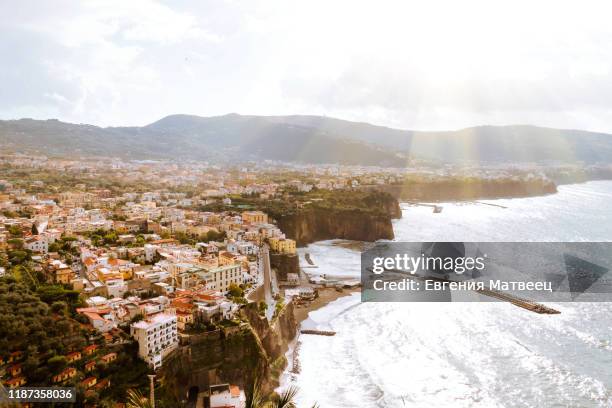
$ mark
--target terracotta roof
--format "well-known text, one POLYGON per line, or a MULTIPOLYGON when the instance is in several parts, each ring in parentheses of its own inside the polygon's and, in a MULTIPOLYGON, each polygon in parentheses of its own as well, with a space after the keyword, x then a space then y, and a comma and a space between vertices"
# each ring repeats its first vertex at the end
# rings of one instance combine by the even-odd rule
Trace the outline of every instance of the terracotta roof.
POLYGON ((91 382, 96 381, 96 377, 92 377, 94 376, 90 377, 89 377, 81 381, 81 384, 85 384, 85 385, 90 383, 91 382))
POLYGON ((171 243, 178 242, 177 240, 173 239, 162 239, 160 240, 152 241, 151 244, 158 244, 171 243))
POLYGON ((101 317, 98 313, 88 312, 84 312, 83 314, 91 320, 97 320, 104 321, 105 319, 101 317))

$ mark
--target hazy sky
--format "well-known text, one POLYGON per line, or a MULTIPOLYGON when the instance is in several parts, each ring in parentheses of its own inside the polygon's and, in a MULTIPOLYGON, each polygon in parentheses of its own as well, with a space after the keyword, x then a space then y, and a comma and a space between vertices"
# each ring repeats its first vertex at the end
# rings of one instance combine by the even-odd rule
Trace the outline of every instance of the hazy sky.
POLYGON ((288 1, 121 0, 81 1, 0 1, 0 118, 50 118, 102 125, 142 125, 173 113, 216 115, 232 112, 247 114, 320 114, 410 129, 451 129, 480 124, 526 123, 612 132, 612 10, 607 1, 431 1, 288 1))

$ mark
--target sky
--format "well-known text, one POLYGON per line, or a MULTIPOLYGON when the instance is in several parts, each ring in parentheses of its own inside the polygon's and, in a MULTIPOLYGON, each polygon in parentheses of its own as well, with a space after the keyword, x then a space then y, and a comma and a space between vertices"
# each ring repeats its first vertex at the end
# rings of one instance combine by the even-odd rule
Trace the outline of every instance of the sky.
POLYGON ((57 118, 64 121, 105 126, 148 124, 170 114, 180 113, 210 116, 230 113, 271 115, 286 114, 316 114, 407 129, 454 129, 483 124, 527 124, 612 132, 612 7, 605 1, 505 1, 439 0, 366 1, 320 0, 296 1, 179 0, 21 1, 0 0, 0 119, 57 118))

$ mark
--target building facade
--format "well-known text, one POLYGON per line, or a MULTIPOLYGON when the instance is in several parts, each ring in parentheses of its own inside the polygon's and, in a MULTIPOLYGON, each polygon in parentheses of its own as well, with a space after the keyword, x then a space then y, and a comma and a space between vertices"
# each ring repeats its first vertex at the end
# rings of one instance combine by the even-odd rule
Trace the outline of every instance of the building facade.
POLYGON ((160 368, 164 357, 178 346, 177 318, 173 315, 164 313, 160 313, 143 320, 132 324, 131 329, 131 335, 138 341, 139 347, 138 354, 148 365, 154 369, 160 368))

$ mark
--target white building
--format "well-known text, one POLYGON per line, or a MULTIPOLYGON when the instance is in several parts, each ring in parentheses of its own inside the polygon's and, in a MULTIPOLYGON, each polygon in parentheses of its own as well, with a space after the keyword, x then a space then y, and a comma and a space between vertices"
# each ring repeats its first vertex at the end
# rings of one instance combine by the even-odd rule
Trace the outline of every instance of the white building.
POLYGON ((246 404, 246 399, 244 391, 240 389, 237 385, 224 384, 210 385, 210 408, 244 408, 246 404))
POLYGON ((207 288, 213 290, 221 292, 227 291, 232 283, 239 285, 244 283, 244 278, 242 272, 241 264, 232 264, 210 269, 206 272, 204 276, 207 284, 207 288))
POLYGON ((26 239, 24 243, 24 247, 34 252, 44 254, 48 254, 48 242, 45 238, 38 236, 34 236, 36 237, 31 237, 26 239))
POLYGON ((154 369, 160 368, 164 357, 178 346, 177 319, 175 315, 160 313, 144 320, 131 324, 131 335, 138 341, 139 345, 138 355, 154 369))

